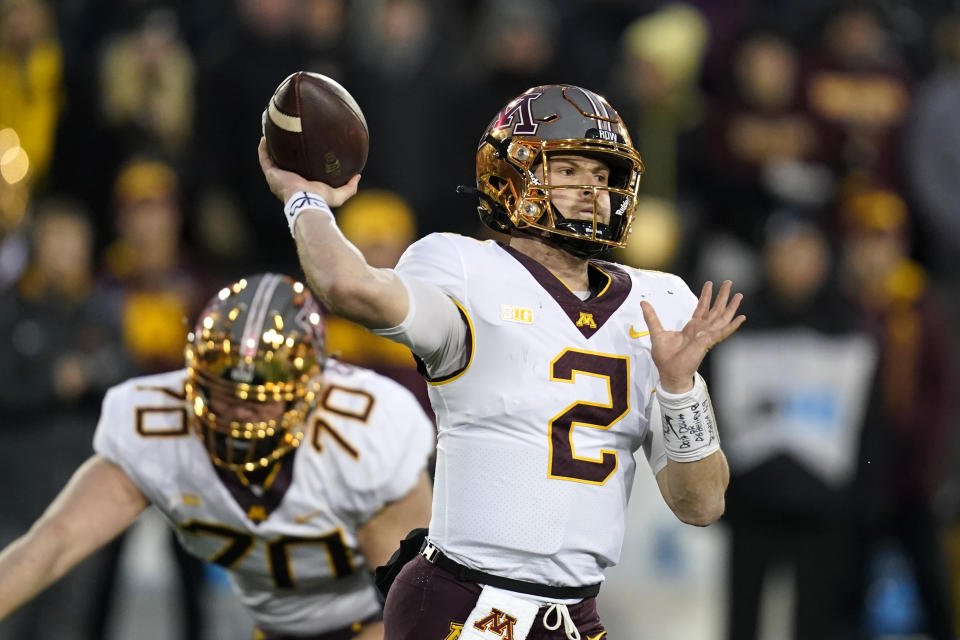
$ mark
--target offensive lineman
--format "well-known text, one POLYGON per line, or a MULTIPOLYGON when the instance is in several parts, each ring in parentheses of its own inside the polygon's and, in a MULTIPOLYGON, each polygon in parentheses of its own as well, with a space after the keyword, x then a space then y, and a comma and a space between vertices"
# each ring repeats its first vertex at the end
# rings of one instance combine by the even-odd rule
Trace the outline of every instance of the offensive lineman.
POLYGON ((387 560, 399 536, 429 520, 431 489, 425 465, 434 448, 434 429, 412 394, 396 383, 373 372, 326 359, 322 313, 307 288, 286 276, 260 273, 225 287, 204 309, 186 348, 186 369, 133 379, 108 391, 94 439, 95 451, 34 526, 0 553, 0 620, 127 528, 151 503, 161 511, 189 552, 226 568, 236 593, 257 624, 253 640, 372 640, 382 638, 381 606, 368 570, 387 560))
POLYGON ((666 502, 682 522, 705 526, 722 515, 728 474, 705 385, 697 370, 707 350, 733 333, 745 319, 735 314, 742 298, 724 281, 713 303, 712 283, 705 284, 698 300, 677 276, 633 269, 599 259, 607 248, 624 245, 631 226, 643 164, 619 115, 600 95, 568 84, 530 88, 499 112, 482 135, 477 153, 477 205, 483 223, 510 236, 507 245, 449 234, 432 234, 411 245, 394 270, 372 269, 338 231, 329 207, 341 205, 356 191, 359 175, 338 190, 277 168, 260 144, 260 160, 268 185, 283 202, 305 274, 330 310, 410 347, 422 362, 439 428, 433 515, 420 555, 403 567, 387 597, 384 619, 387 640, 447 640, 477 638, 597 640, 605 635, 594 601, 605 569, 618 561, 637 450, 642 447, 666 502))

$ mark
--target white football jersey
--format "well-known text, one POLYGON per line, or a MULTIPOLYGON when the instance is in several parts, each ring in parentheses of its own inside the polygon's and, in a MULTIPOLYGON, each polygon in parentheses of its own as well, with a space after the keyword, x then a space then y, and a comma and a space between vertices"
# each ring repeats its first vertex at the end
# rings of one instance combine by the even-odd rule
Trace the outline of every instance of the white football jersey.
POLYGON ((308 418, 304 440, 294 454, 286 457, 266 489, 256 492, 242 484, 238 475, 215 467, 188 423, 189 410, 184 399, 185 370, 132 379, 108 391, 93 444, 97 453, 118 465, 172 524, 183 546, 194 555, 227 568, 237 594, 261 628, 292 634, 314 634, 341 628, 381 611, 366 561, 358 547, 356 531, 388 503, 403 497, 414 487, 434 448, 435 430, 412 394, 400 385, 371 371, 328 360, 324 373, 325 388, 320 405, 308 418))
POLYGON ((642 446, 654 474, 666 464, 660 429, 649 430, 650 406, 659 379, 639 302, 649 300, 666 330, 680 330, 691 317, 697 299, 681 279, 669 274, 639 270, 601 261, 591 261, 590 277, 601 293, 584 302, 538 262, 494 241, 480 241, 453 234, 432 234, 411 245, 396 267, 401 276, 434 283, 457 303, 469 325, 467 365, 460 371, 430 382, 430 396, 438 421, 438 453, 430 538, 451 557, 470 567, 498 575, 545 584, 578 586, 602 581, 604 569, 618 562, 623 537, 625 512, 635 472, 634 453, 642 446))

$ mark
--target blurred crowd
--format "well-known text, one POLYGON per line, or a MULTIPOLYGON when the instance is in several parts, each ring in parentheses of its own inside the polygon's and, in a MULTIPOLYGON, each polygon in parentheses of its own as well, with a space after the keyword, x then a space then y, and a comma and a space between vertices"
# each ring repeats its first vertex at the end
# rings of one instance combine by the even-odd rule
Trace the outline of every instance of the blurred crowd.
MULTIPOLYGON (((754 639, 762 593, 774 568, 793 566, 796 638, 853 637, 842 633, 924 632, 931 638, 955 638, 960 574, 960 386, 960 271, 960 5, 947 1, 631 0, 0 0, 0 439, 10 477, 34 479, 36 489, 0 500, 0 544, 24 530, 87 454, 103 391, 128 376, 181 367, 184 338, 200 303, 223 282, 263 269, 300 275, 292 240, 256 163, 261 112, 277 84, 297 69, 333 76, 356 97, 368 122, 371 147, 359 194, 337 214, 344 232, 376 266, 392 266, 410 241, 436 230, 482 236, 473 203, 454 189, 474 181, 474 149, 484 126, 508 99, 537 83, 570 82, 604 93, 622 114, 647 165, 630 247, 615 257, 632 266, 677 272, 697 291, 702 280, 731 278, 745 295, 745 329, 710 355, 709 372, 733 474, 725 523, 731 535, 728 638, 754 639), (890 552, 904 559, 916 613, 894 619, 879 599, 890 552)), ((331 320, 330 350, 404 381, 426 402, 409 353, 346 322, 331 320)), ((96 598, 102 616, 109 594, 96 598)), ((16 638, 30 638, 26 620, 16 638)))

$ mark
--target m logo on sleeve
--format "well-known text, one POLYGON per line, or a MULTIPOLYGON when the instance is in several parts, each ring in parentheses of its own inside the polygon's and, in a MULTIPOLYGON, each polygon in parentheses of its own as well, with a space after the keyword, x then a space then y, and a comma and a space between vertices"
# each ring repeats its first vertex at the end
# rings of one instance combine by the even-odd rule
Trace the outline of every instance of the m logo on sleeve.
POLYGON ((516 623, 517 619, 499 610, 494 608, 489 615, 474 623, 474 627, 481 631, 489 631, 497 634, 504 640, 514 640, 513 628, 516 623))

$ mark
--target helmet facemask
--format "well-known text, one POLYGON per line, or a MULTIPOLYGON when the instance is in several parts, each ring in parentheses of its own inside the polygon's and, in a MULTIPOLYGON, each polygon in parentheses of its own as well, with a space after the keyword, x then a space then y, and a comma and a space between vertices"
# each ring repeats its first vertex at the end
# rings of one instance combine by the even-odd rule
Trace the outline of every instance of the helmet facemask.
POLYGON ((322 319, 316 304, 304 286, 283 276, 267 274, 241 281, 221 291, 202 314, 186 348, 188 379, 185 387, 194 418, 195 431, 215 464, 226 469, 249 472, 269 467, 300 445, 304 437, 305 422, 319 396, 324 355, 322 319))

